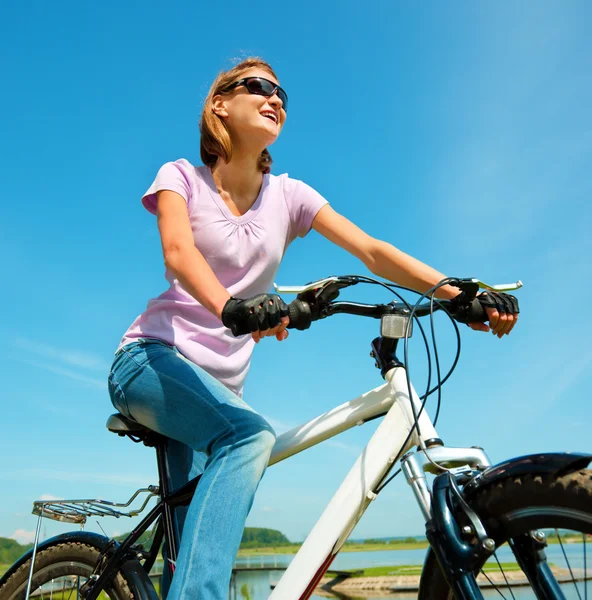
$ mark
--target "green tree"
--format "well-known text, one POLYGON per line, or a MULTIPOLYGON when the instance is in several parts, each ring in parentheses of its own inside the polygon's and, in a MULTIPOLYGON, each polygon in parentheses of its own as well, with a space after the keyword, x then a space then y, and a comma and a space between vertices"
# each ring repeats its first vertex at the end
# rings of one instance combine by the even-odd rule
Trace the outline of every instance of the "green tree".
POLYGON ((21 556, 33 546, 33 544, 22 545, 12 539, 0 537, 0 564, 12 564, 21 556))
POLYGON ((241 544, 241 548, 251 548, 271 546, 282 546, 289 545, 291 542, 284 534, 277 530, 264 528, 245 528, 242 538, 241 544))

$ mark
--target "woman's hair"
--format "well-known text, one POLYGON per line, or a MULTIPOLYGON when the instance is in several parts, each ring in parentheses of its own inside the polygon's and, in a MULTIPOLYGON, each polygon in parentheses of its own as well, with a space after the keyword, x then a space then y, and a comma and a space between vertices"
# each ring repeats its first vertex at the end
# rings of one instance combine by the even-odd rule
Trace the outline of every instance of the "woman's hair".
MULTIPOLYGON (((205 100, 199 126, 201 135, 200 144, 200 154, 204 165, 211 167, 215 164, 218 158, 222 158, 225 162, 229 162, 232 156, 232 142, 224 120, 213 112, 213 97, 221 93, 227 87, 242 77, 245 72, 256 67, 266 71, 276 79, 277 77, 269 64, 258 57, 248 57, 229 70, 220 73, 214 81, 205 100)), ((271 156, 268 150, 264 149, 261 154, 258 165, 260 170, 264 173, 269 173, 272 162, 271 156)))

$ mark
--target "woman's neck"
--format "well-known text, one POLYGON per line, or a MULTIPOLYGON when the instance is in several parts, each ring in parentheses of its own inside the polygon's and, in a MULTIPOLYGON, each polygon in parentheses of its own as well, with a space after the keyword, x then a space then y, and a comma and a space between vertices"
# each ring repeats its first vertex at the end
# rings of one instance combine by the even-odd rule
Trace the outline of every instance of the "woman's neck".
POLYGON ((226 202, 229 197, 241 212, 248 210, 255 201, 259 194, 263 179, 258 165, 261 154, 238 152, 234 148, 232 158, 228 163, 219 158, 212 169, 213 179, 220 194, 226 202))

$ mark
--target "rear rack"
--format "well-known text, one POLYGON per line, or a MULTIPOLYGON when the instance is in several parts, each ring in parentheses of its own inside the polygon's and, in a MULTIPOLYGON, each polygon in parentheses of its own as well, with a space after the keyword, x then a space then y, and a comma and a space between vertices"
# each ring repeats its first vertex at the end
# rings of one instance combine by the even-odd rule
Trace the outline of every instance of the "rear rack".
POLYGON ((49 518, 56 521, 79 524, 85 524, 88 517, 135 517, 143 511, 152 497, 160 495, 158 486, 148 486, 148 488, 138 489, 126 503, 117 503, 99 499, 60 500, 44 501, 34 501, 32 513, 42 518, 49 518), (128 508, 136 498, 143 493, 148 494, 138 509, 126 511, 118 510, 128 508))

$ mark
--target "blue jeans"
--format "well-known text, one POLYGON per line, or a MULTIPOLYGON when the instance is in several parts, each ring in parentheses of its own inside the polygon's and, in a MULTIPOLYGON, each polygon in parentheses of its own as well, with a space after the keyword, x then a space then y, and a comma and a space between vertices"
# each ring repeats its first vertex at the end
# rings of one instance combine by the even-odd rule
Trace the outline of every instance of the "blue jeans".
POLYGON ((113 404, 122 414, 171 439, 168 449, 168 462, 171 489, 175 490, 201 471, 202 476, 186 514, 181 515, 181 541, 174 575, 168 593, 169 600, 226 600, 234 561, 241 541, 245 523, 257 488, 265 470, 275 441, 275 435, 271 426, 239 397, 214 378, 180 354, 176 347, 156 339, 142 339, 125 346, 117 353, 109 377, 109 390, 113 404))

